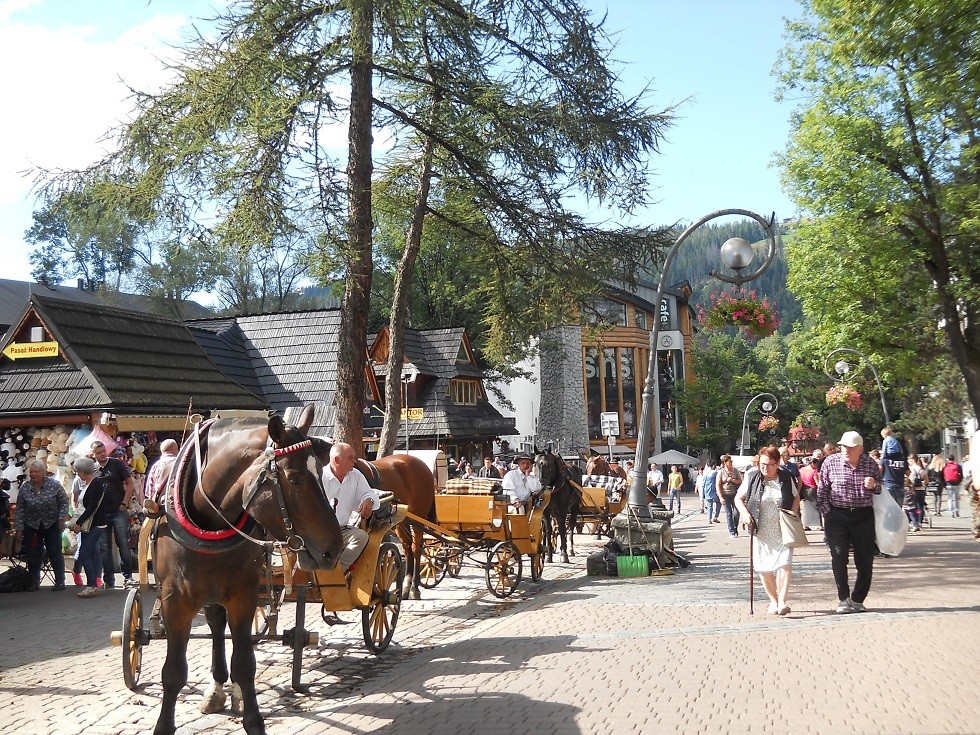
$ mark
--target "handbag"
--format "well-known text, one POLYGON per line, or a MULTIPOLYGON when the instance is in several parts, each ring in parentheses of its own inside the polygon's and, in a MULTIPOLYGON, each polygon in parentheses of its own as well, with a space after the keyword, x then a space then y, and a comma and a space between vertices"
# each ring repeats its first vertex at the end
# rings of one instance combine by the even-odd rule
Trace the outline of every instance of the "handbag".
POLYGON ((80 532, 86 533, 90 531, 95 517, 98 513, 106 494, 103 492, 98 505, 94 512, 82 523, 78 524, 80 532))
POLYGON ((806 546, 810 543, 807 537, 800 517, 790 510, 780 509, 779 521, 783 545, 789 548, 796 548, 806 546))

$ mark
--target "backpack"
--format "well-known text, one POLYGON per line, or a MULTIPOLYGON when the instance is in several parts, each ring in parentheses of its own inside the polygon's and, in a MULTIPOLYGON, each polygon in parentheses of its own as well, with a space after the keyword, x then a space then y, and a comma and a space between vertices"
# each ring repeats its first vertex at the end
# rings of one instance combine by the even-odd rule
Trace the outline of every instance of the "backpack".
POLYGON ((33 586, 32 576, 28 569, 24 566, 15 565, 1 574, 0 575, 0 593, 4 593, 21 592, 26 591, 33 586))
POLYGON ((920 487, 923 485, 922 476, 918 470, 913 469, 912 475, 911 476, 913 487, 920 487))
POLYGON ((954 484, 961 482, 962 478, 962 471, 958 463, 954 462, 948 462, 943 469, 943 476, 947 483, 954 484))

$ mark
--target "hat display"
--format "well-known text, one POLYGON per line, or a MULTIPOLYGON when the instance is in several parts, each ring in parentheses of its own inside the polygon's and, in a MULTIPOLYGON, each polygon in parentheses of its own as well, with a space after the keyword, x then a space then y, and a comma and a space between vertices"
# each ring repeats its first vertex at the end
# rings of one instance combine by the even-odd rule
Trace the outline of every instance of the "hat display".
POLYGON ((859 433, 855 431, 846 431, 839 441, 838 444, 849 447, 863 446, 863 439, 859 433))

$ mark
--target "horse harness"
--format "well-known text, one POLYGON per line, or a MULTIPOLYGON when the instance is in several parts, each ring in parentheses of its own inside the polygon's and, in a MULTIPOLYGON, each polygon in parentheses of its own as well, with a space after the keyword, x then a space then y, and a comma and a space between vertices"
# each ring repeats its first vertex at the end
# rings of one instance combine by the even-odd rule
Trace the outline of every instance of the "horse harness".
POLYGON ((241 516, 233 523, 224 517, 205 491, 202 495, 214 511, 224 520, 228 527, 222 530, 214 531, 201 528, 187 515, 182 496, 184 492, 194 490, 187 487, 190 483, 190 475, 187 471, 193 453, 196 466, 195 480, 202 481, 202 438, 206 443, 208 431, 216 419, 195 424, 194 442, 186 441, 178 454, 167 485, 165 516, 173 538, 184 547, 200 553, 222 553, 238 547, 246 541, 270 549, 280 543, 257 538, 252 535, 260 526, 248 512, 248 508, 261 486, 268 481, 272 486, 288 536, 284 544, 290 551, 297 552, 305 548, 305 543, 301 536, 293 533, 294 527, 287 508, 279 477, 279 469, 276 461, 279 457, 309 448, 313 443, 309 439, 284 447, 276 447, 270 436, 263 454, 264 465, 245 491, 242 501, 243 508, 241 516))

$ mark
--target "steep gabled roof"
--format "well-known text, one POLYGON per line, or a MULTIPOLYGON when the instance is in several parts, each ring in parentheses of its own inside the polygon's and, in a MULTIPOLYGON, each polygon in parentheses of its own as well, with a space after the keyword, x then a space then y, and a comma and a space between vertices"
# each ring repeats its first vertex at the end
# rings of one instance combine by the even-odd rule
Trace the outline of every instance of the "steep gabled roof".
POLYGON ((337 369, 337 343, 339 336, 340 312, 336 309, 315 310, 239 316, 229 319, 209 319, 188 321, 188 326, 221 369, 246 385, 254 386, 275 410, 289 419, 288 409, 312 403, 316 411, 312 433, 319 434, 332 431, 337 369))
POLYGON ((8 343, 23 333, 28 325, 39 323, 60 347, 59 356, 14 360, 0 357, 0 411, 7 412, 111 409, 118 412, 137 412, 151 415, 185 413, 191 403, 195 409, 266 409, 266 402, 222 374, 180 321, 150 314, 35 295, 8 334, 8 343))

